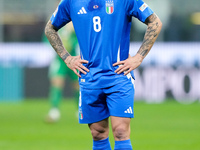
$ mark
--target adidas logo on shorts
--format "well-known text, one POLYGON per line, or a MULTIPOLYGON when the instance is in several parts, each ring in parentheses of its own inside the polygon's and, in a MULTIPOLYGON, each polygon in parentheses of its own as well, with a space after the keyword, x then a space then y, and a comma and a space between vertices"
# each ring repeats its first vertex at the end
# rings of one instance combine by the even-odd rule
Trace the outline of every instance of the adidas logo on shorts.
POLYGON ((133 114, 132 108, 130 106, 128 109, 123 112, 126 113, 133 114))

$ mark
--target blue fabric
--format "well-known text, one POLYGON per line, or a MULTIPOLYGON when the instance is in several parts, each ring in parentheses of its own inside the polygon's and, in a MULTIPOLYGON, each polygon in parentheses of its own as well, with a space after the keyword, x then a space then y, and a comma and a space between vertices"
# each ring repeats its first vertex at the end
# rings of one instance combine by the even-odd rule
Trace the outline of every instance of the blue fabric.
POLYGON ((123 117, 132 118, 134 117, 134 111, 133 107, 134 103, 134 87, 130 79, 127 78, 126 81, 124 81, 111 87, 103 89, 93 89, 93 90, 80 87, 79 108, 79 123, 85 124, 84 123, 88 124, 100 121, 111 116, 123 117))
POLYGON ((132 150, 132 147, 130 139, 129 140, 119 141, 115 141, 115 145, 114 150, 132 150))
MULTIPOLYGON (((89 63, 83 65, 91 71, 85 75, 81 73, 81 77, 79 80, 80 86, 92 89, 96 89, 105 88, 112 86, 121 82, 118 78, 125 79, 124 73, 118 74, 114 72, 119 66, 113 67, 113 64, 119 61, 127 59, 129 55, 130 31, 132 18, 133 16, 137 18, 143 23, 149 15, 150 16, 153 12, 142 0, 112 0, 108 1, 90 0, 62 0, 58 8, 52 16, 51 19, 53 25, 58 29, 59 29, 72 20, 80 48, 80 52, 82 59, 88 60, 89 63), (112 11, 108 12, 107 10, 108 6, 110 9, 112 6, 112 11)), ((134 75, 132 71, 133 77, 134 79, 134 75)))
POLYGON ((94 141, 93 139, 93 150, 111 150, 110 141, 109 143, 109 138, 106 139, 97 141, 94 141))

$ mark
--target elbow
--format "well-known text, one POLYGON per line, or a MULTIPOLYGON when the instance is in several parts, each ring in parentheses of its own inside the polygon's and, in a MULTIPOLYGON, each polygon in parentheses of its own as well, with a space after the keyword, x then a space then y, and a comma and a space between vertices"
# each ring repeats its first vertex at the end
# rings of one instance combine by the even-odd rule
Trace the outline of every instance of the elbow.
POLYGON ((47 37, 47 28, 46 30, 47 27, 45 26, 44 33, 47 37))
POLYGON ((159 27, 160 25, 160 29, 162 29, 163 24, 162 23, 161 21, 159 27))
POLYGON ((159 18, 158 23, 158 27, 161 31, 163 25, 161 20, 159 18))
POLYGON ((55 31, 56 31, 51 23, 51 21, 49 20, 45 27, 44 32, 47 37, 48 37, 49 33, 51 33, 55 31))
POLYGON ((45 27, 44 30, 44 34, 47 36, 49 32, 50 29, 49 22, 48 22, 45 27))
POLYGON ((45 26, 44 33, 47 37, 49 29, 48 24, 45 26))

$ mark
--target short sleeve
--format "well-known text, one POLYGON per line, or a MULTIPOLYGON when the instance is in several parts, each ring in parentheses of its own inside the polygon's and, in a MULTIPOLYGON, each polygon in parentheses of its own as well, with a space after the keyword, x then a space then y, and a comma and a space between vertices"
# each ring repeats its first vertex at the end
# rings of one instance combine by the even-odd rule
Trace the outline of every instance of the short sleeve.
POLYGON ((153 14, 153 12, 149 6, 144 2, 142 1, 144 0, 126 0, 126 5, 125 5, 127 12, 129 16, 133 16, 139 19, 140 21, 145 22, 145 21, 149 16, 153 14))
POLYGON ((62 28, 65 25, 69 22, 71 21, 70 12, 70 0, 62 0, 53 14, 50 19, 52 21, 52 25, 56 27, 58 29, 62 28))

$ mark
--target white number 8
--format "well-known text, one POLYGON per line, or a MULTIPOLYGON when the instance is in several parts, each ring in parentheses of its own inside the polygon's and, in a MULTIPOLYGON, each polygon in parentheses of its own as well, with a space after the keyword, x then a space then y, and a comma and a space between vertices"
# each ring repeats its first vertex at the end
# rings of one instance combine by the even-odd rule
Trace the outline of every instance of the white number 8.
POLYGON ((94 31, 97 32, 101 31, 101 20, 99 16, 95 16, 94 18, 93 16, 93 23, 94 31))

